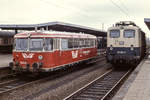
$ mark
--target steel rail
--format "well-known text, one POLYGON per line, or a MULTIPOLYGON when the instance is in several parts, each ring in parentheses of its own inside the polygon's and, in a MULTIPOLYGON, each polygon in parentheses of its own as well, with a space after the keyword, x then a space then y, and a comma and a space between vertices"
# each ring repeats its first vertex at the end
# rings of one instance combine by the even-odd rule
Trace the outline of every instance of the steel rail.
POLYGON ((130 73, 132 69, 128 70, 126 74, 113 86, 110 91, 106 92, 108 93, 100 100, 105 100, 111 93, 119 84, 121 82, 122 82, 123 79, 130 73))
POLYGON ((110 96, 112 92, 118 85, 131 71, 131 69, 127 71, 118 71, 118 72, 114 70, 109 71, 105 73, 101 76, 91 82, 78 90, 73 93, 62 100, 82 100, 87 99, 85 100, 89 99, 100 100, 104 100, 110 96))
POLYGON ((90 85, 94 83, 95 82, 109 73, 112 72, 112 69, 108 70, 106 73, 102 74, 102 75, 91 82, 87 84, 83 87, 79 89, 70 95, 63 99, 64 100, 68 100, 69 99, 74 95, 80 91, 86 88, 90 85))
MULTIPOLYGON (((44 81, 50 78, 49 75, 48 77, 44 77, 34 80, 25 81, 23 80, 24 81, 20 80, 15 79, 17 80, 11 80, 5 83, 4 81, 4 83, 0 83, 0 96, 4 94, 4 93, 8 93, 14 90, 21 88, 25 86, 30 85, 35 83, 36 85, 36 83, 44 81), (18 85, 14 85, 13 87, 13 84, 18 84, 14 82, 16 81, 17 82, 19 82, 18 85), (6 90, 5 88, 6 86, 6 90), (8 87, 10 88, 7 88, 8 87)), ((56 77, 60 75, 55 75, 52 77, 56 77)), ((102 61, 104 60, 106 59, 102 59, 102 61)), ((97 61, 99 61, 98 59, 97 61)))

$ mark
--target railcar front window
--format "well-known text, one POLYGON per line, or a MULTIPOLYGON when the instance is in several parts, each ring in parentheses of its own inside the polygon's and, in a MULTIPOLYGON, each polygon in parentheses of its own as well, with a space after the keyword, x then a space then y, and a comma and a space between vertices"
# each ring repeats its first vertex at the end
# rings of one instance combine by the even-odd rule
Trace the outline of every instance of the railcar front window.
POLYGON ((30 39, 29 46, 29 50, 32 51, 42 51, 43 49, 43 39, 30 39))
POLYGON ((112 38, 116 38, 120 37, 120 31, 118 30, 111 30, 110 33, 110 37, 112 38))
POLYGON ((46 38, 45 41, 45 46, 44 47, 45 51, 49 51, 53 50, 53 39, 51 38, 46 38))
POLYGON ((124 37, 127 38, 134 38, 135 36, 135 30, 124 30, 124 37))
POLYGON ((16 39, 15 42, 15 46, 14 44, 15 48, 14 46, 15 50, 16 50, 20 51, 18 50, 25 51, 26 51, 28 47, 28 39, 16 39))

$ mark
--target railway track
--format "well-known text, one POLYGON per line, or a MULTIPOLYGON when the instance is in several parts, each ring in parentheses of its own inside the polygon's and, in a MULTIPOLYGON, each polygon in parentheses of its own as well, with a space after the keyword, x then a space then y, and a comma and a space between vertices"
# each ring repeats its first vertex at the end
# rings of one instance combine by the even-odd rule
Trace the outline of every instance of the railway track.
MULTIPOLYGON (((0 96, 3 96, 1 95, 6 94, 12 92, 13 90, 17 90, 17 89, 25 87, 29 85, 39 83, 43 81, 53 79, 57 77, 61 76, 66 73, 68 73, 67 69, 66 71, 62 72, 64 73, 61 72, 63 71, 53 72, 47 75, 37 78, 33 79, 35 78, 29 78, 29 77, 25 79, 22 77, 26 77, 22 75, 22 76, 19 77, 21 78, 17 77, 16 77, 13 79, 10 78, 10 80, 2 82, 0 82, 0 96), (63 74, 61 74, 58 73, 60 72, 63 74)), ((98 61, 102 61, 106 59, 102 57, 102 58, 95 60, 98 61)), ((79 67, 76 69, 74 66, 72 69, 73 70, 81 69, 83 68, 79 67)))
POLYGON ((10 67, 0 67, 0 78, 8 74, 10 74, 11 70, 10 67))
POLYGON ((50 74, 48 73, 49 74, 40 75, 42 76, 39 75, 35 77, 31 74, 26 75, 22 75, 22 73, 20 76, 16 76, 16 77, 12 79, 10 78, 9 80, 2 82, 0 82, 0 96, 4 95, 2 94, 7 94, 13 91, 24 87, 35 83, 35 84, 39 82, 41 82, 47 79, 48 79, 50 74))
POLYGON ((116 70, 112 69, 110 70, 104 74, 88 84, 83 87, 70 95, 63 100, 105 100, 109 98, 113 95, 113 92, 117 87, 123 80, 124 78, 125 80, 126 76, 128 76, 131 71, 131 69, 129 70, 116 70))
MULTIPOLYGON (((0 75, 0 84, 14 79, 21 75, 21 74, 14 72, 9 71, 9 72, 1 74, 3 75, 0 75)), ((3 70, 2 68, 0 71, 2 72, 3 70)), ((6 71, 4 68, 4 72, 6 71)), ((6 69, 7 69, 7 68, 6 67, 6 69)))

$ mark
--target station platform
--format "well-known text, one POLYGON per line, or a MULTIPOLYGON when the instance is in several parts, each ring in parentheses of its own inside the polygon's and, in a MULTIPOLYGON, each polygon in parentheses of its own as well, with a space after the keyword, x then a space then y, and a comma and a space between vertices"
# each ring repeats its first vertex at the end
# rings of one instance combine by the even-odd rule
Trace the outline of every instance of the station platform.
POLYGON ((150 100, 150 55, 148 56, 144 59, 143 60, 131 74, 129 77, 121 87, 119 91, 117 93, 113 98, 112 100, 150 100))
POLYGON ((100 54, 104 55, 106 51, 106 49, 98 49, 97 51, 97 55, 102 55, 100 54))
POLYGON ((8 67, 9 66, 9 62, 13 61, 12 60, 12 54, 0 54, 0 68, 3 67, 8 67))

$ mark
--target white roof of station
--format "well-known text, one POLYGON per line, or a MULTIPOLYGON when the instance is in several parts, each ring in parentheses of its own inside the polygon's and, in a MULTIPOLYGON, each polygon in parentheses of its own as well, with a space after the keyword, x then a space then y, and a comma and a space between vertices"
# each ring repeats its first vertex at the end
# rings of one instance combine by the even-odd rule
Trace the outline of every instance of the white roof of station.
POLYGON ((41 23, 39 24, 1 24, 0 27, 2 30, 35 30, 35 28, 39 29, 44 28, 45 30, 49 30, 60 31, 71 32, 80 33, 80 32, 93 35, 97 36, 101 36, 106 37, 106 34, 108 34, 104 31, 97 29, 84 26, 67 23, 61 22, 56 21, 56 22, 41 23))

